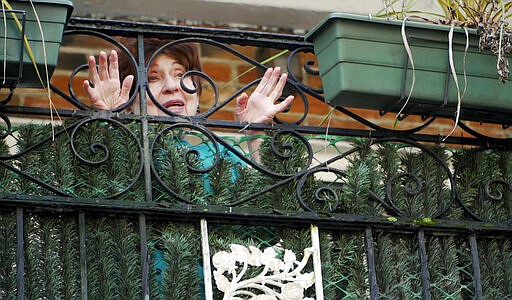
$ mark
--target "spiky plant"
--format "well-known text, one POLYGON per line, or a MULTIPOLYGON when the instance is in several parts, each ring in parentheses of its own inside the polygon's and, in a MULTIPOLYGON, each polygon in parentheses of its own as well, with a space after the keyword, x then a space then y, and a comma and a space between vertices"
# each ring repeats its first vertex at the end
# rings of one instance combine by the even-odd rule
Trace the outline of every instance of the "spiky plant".
POLYGON ((367 280, 368 276, 364 245, 361 233, 341 232, 332 232, 321 234, 322 273, 324 289, 324 298, 329 299, 334 299, 353 300, 366 298, 369 288, 367 280))
POLYGON ((200 299, 203 292, 202 281, 203 276, 202 271, 201 247, 200 246, 199 231, 196 225, 181 223, 174 223, 170 224, 160 223, 153 223, 150 228, 149 242, 151 291, 152 299, 200 299))
POLYGON ((488 49, 497 57, 497 72, 499 76, 499 80, 504 83, 508 80, 510 72, 509 67, 508 56, 512 49, 512 28, 509 22, 510 14, 512 7, 512 1, 506 0, 431 0, 439 7, 440 12, 431 11, 427 12, 413 10, 411 3, 406 4, 406 1, 394 0, 396 1, 385 0, 385 10, 379 15, 397 17, 402 19, 406 16, 417 17, 430 22, 445 24, 477 29, 479 37, 479 46, 480 50, 488 49), (393 9, 393 5, 402 2, 401 9, 397 10, 393 9))

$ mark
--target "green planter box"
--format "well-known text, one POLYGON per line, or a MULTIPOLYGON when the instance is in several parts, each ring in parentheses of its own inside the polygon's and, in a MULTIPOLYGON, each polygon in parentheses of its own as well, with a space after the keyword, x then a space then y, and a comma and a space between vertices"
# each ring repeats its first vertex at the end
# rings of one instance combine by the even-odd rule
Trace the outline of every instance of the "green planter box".
MULTIPOLYGON (((42 87, 42 86, 22 38, 22 33, 9 10, 5 12, 7 29, 4 26, 4 22, 0 20, 0 76, 2 79, 1 86, 15 87, 42 87), (3 68, 4 60, 6 64, 5 83, 3 83, 4 75, 3 68), (6 55, 4 55, 4 47, 6 51, 6 55)), ((38 0, 32 0, 41 24, 45 43, 46 55, 49 77, 52 75, 58 60, 59 50, 64 29, 73 9, 73 2, 66 0, 50 0, 46 1, 38 0)), ((24 31, 27 38, 39 71, 44 81, 45 79, 45 71, 42 38, 37 20, 31 4, 28 0, 24 1, 20 0, 7 0, 12 7, 18 20, 21 22, 25 14, 25 20, 24 31)))
MULTIPOLYGON (((400 98, 410 92, 413 72, 408 60, 401 33, 402 21, 339 13, 333 13, 326 18, 306 35, 306 40, 313 42, 318 61, 318 65, 323 84, 325 100, 330 105, 371 109, 398 112, 406 101, 400 98)), ((457 100, 455 81, 449 71, 448 34, 450 26, 407 21, 405 30, 414 61, 416 81, 411 99, 405 111, 414 114, 454 117, 457 100)), ((512 119, 512 82, 504 84, 499 83, 496 68, 496 58, 492 53, 478 51, 478 37, 475 31, 470 31, 469 46, 464 64, 466 34, 459 28, 454 31, 453 43, 453 55, 461 93, 466 85, 466 90, 462 103, 461 119, 501 123, 509 123, 512 119), (463 82, 465 69, 467 83, 463 82)))

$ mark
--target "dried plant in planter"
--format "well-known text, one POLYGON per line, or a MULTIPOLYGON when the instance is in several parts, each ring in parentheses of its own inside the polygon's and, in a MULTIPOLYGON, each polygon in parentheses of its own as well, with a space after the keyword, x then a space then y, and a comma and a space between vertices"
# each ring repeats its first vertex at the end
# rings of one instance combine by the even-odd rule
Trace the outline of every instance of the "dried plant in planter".
MULTIPOLYGON (((497 56, 497 70, 500 81, 504 83, 508 80, 510 74, 508 56, 512 49, 512 41, 511 39, 512 29, 509 24, 505 19, 499 19, 501 20, 483 23, 482 22, 477 24, 478 32, 480 38, 479 41, 479 50, 488 49, 497 56)), ((512 2, 507 3, 512 5, 512 2)))
POLYGON ((392 1, 388 0, 383 0, 384 7, 384 12, 382 16, 394 17, 402 19, 406 16, 414 17, 431 22, 440 24, 451 25, 468 28, 475 28, 479 36, 479 46, 480 50, 488 50, 495 54, 497 58, 497 71, 499 76, 499 80, 504 83, 508 80, 510 72, 509 67, 508 56, 512 49, 512 28, 509 23, 510 11, 512 7, 512 0, 432 0, 440 8, 440 13, 430 12, 415 11, 411 9, 415 1, 407 3, 403 0, 400 10, 394 10, 393 8, 399 0, 392 1))

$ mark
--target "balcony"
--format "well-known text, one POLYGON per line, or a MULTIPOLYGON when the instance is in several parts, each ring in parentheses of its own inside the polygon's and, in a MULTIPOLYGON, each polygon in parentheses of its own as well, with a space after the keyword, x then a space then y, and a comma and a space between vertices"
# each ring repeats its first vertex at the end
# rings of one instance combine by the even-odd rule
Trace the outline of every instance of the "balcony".
POLYGON ((506 124, 484 124, 465 122, 448 138, 453 120, 409 115, 395 126, 395 115, 357 109, 333 108, 324 103, 312 47, 299 35, 74 18, 67 27, 58 65, 51 82, 52 109, 44 90, 18 88, 5 93, 0 108, 2 131, 0 203, 0 236, 3 256, 0 260, 0 297, 7 299, 218 299, 471 299, 505 299, 512 294, 511 196, 510 131, 506 124), (203 73, 193 74, 201 79, 202 93, 198 114, 189 118, 169 113, 159 117, 146 113, 146 103, 154 100, 145 93, 148 82, 144 59, 129 54, 118 40, 135 40, 140 52, 147 37, 199 44, 203 73), (82 90, 82 82, 88 78, 87 56, 117 48, 133 65, 139 99, 140 113, 127 113, 123 107, 109 111, 94 109, 82 90), (268 66, 279 66, 290 74, 284 94, 296 95, 293 104, 269 124, 238 122, 234 117, 235 100, 243 92, 252 92, 268 66), (256 151, 247 145, 254 141, 261 145, 256 151))

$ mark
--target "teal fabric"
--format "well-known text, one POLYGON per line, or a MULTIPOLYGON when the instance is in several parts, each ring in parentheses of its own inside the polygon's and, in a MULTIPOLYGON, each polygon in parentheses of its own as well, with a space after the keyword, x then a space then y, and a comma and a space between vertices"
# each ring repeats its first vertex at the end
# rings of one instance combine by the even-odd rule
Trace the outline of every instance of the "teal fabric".
MULTIPOLYGON (((202 168, 208 168, 212 166, 215 162, 215 146, 211 143, 203 143, 193 146, 185 140, 180 140, 180 145, 189 149, 197 151, 201 160, 201 164, 200 164, 202 168)), ((246 166, 246 163, 236 155, 234 154, 225 147, 219 144, 219 154, 221 159, 225 159, 231 162, 235 165, 246 166)), ((208 173, 203 175, 203 181, 205 190, 210 194, 213 193, 213 189, 208 178, 208 173)), ((230 172, 231 172, 231 182, 234 184, 240 175, 236 168, 232 168, 230 172)))

